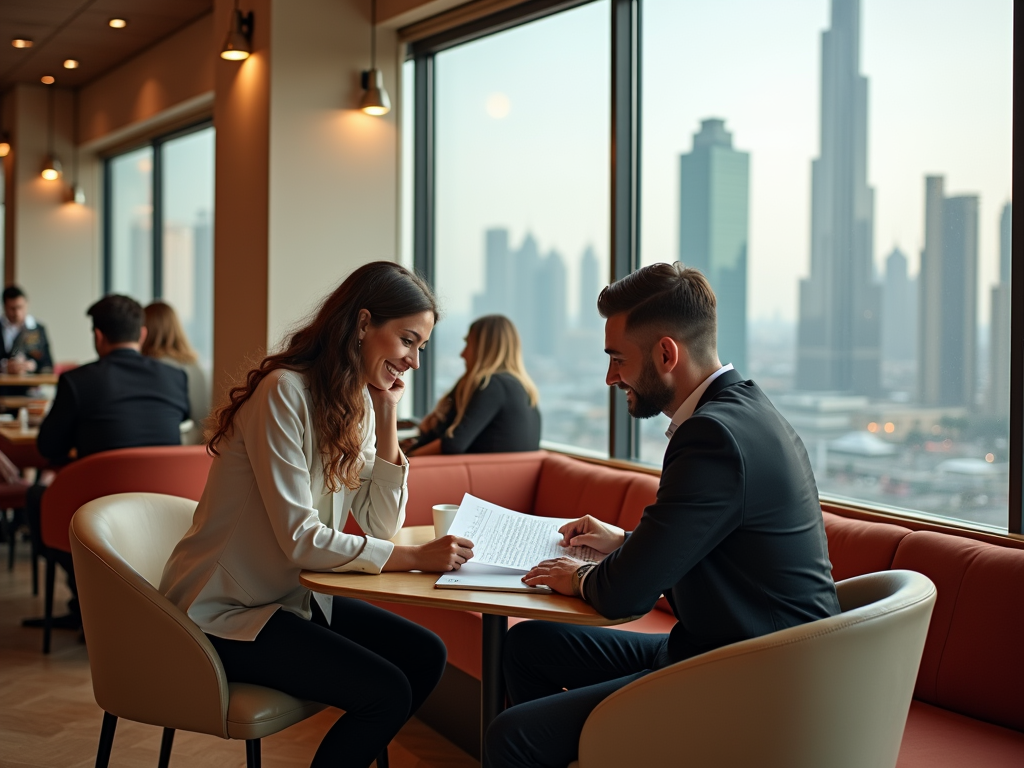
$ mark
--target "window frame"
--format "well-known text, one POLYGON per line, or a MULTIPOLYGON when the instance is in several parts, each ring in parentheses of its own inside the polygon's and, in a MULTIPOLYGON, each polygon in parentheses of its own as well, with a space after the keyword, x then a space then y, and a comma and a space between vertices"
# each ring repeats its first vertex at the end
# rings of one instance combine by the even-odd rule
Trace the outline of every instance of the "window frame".
POLYGON ((163 298, 163 153, 163 145, 170 141, 214 126, 213 118, 208 117, 140 143, 118 148, 117 152, 102 157, 103 201, 102 259, 103 273, 102 280, 104 296, 112 291, 113 231, 113 203, 112 161, 123 155, 147 147, 152 148, 153 160, 151 179, 152 218, 151 233, 152 296, 154 301, 163 298))
MULTIPOLYGON (((610 282, 633 272, 640 264, 640 202, 642 61, 641 19, 643 0, 611 0, 611 141, 610 282)), ((431 285, 435 284, 435 88, 434 55, 447 49, 592 2, 588 0, 531 0, 407 44, 406 60, 415 62, 413 190, 413 266, 431 285)), ((1022 536, 1024 523, 1024 311, 1011 312, 1010 345, 1009 477, 1007 531, 1012 536, 1022 536)), ((627 414, 625 394, 616 388, 609 388, 609 464, 648 471, 652 468, 638 463, 638 423, 627 414)), ((822 495, 822 506, 860 511, 864 514, 989 535, 985 527, 915 511, 894 510, 822 495)), ((414 411, 418 417, 430 412, 436 399, 432 379, 432 349, 428 348, 422 358, 414 392, 414 411)), ((1010 294, 1024 297, 1024 262, 1020 242, 1013 243, 1010 294)), ((1019 196, 1021 171, 1019 153, 1012 153, 1012 197, 1019 196)), ((1018 123, 1020 78, 1014 78, 1012 111, 1014 124, 1018 123)), ((1020 38, 1022 13, 1014 15, 1014 60, 1020 38)), ((1011 229, 1016 229, 1022 214, 1019 205, 1013 215, 1011 229)))

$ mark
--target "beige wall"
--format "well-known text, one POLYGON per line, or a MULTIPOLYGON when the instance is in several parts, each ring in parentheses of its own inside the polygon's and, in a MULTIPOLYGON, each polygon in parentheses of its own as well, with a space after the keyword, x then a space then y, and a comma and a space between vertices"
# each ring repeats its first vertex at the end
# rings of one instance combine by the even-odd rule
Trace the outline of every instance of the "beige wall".
POLYGON ((30 310, 48 329, 55 361, 82 361, 94 357, 85 310, 100 294, 100 257, 96 246, 98 218, 95 204, 98 194, 97 178, 90 163, 81 163, 79 177, 87 193, 88 205, 82 206, 69 202, 70 185, 73 181, 73 94, 67 90, 54 89, 55 152, 64 165, 64 176, 55 182, 41 179, 40 171, 47 154, 48 101, 51 93, 47 86, 20 85, 7 95, 14 103, 12 192, 15 198, 12 213, 13 234, 8 258, 14 279, 30 297, 30 310))
MULTIPOLYGON (((270 344, 274 344, 350 271, 367 261, 397 258, 398 195, 397 178, 398 140, 394 109, 385 117, 371 117, 356 109, 362 92, 358 76, 370 63, 369 3, 362 0, 275 0, 273 13, 271 75, 268 327, 270 344)), ((377 60, 393 102, 398 99, 395 33, 379 30, 377 60)))
POLYGON ((215 35, 213 14, 208 14, 155 45, 82 89, 80 107, 80 142, 88 144, 107 137, 125 128, 151 119, 177 105, 214 90, 215 54, 215 35))

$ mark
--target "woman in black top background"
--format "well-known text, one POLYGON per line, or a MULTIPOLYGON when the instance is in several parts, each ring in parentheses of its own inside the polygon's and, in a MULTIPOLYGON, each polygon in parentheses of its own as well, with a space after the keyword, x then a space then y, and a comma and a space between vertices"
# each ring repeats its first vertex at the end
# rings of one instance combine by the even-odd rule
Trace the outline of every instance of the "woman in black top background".
POLYGON ((465 361, 467 371, 420 424, 421 435, 406 455, 416 455, 510 452, 538 450, 540 441, 541 421, 538 406, 538 391, 523 366, 520 337, 513 323, 501 314, 478 318, 470 327, 461 356, 465 361))

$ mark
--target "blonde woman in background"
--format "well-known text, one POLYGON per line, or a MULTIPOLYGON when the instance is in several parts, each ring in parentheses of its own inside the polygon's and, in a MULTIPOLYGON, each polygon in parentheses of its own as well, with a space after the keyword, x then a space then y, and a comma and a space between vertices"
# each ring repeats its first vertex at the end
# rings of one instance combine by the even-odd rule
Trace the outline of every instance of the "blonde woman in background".
POLYGON ((203 442, 203 424, 209 414, 211 394, 206 375, 199 363, 198 355, 189 342, 176 313, 170 305, 158 300, 145 307, 145 325, 147 332, 141 351, 143 355, 157 359, 162 362, 185 371, 188 382, 188 393, 190 404, 190 415, 193 425, 188 431, 182 433, 182 444, 195 445, 203 442))
POLYGON ((519 334, 511 321, 502 315, 489 315, 477 319, 470 327, 461 356, 465 360, 466 372, 447 395, 441 398, 433 412, 424 418, 420 425, 421 435, 407 455, 514 452, 537 450, 540 442, 541 418, 538 406, 538 391, 524 368, 519 334))

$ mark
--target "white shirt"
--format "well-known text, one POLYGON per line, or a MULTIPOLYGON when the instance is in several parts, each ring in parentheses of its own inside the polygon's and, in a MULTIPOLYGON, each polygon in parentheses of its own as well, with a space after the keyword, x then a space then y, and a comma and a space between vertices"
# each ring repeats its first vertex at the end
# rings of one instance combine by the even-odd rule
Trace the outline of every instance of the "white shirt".
POLYGON ((2 331, 5 350, 10 350, 15 340, 23 329, 34 330, 37 325, 35 318, 28 314, 23 324, 15 325, 8 320, 5 314, 0 313, 0 327, 2 327, 2 331))
MULTIPOLYGON (((309 620, 311 592, 299 583, 300 570, 379 573, 395 546, 388 540, 398 532, 405 518, 408 464, 395 465, 376 457, 373 408, 367 393, 363 425, 361 484, 354 491, 346 488, 332 495, 325 486, 312 418, 310 394, 303 374, 278 369, 267 376, 235 416, 232 430, 220 443, 189 531, 175 548, 164 569, 159 591, 186 613, 204 632, 228 639, 253 640, 276 610, 286 610, 309 620), (358 537, 341 531, 350 512, 367 535, 358 537)), ((331 597, 314 595, 330 621, 331 597)))
POLYGON ((666 432, 666 436, 670 439, 681 424, 691 417, 700 399, 711 383, 722 374, 733 369, 733 364, 726 364, 717 370, 703 381, 686 399, 673 415, 669 428, 666 432))

